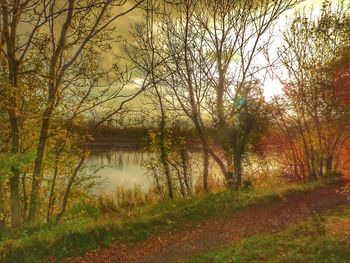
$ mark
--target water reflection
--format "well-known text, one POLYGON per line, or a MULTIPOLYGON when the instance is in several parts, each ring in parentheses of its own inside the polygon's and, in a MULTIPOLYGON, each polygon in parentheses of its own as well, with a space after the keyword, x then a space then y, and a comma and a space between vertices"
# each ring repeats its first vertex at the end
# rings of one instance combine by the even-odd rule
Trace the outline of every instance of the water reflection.
MULTIPOLYGON (((116 147, 95 147, 91 149, 91 154, 88 160, 87 164, 90 174, 97 170, 96 177, 100 178, 101 183, 97 186, 94 187, 93 192, 96 194, 106 193, 113 196, 116 194, 117 187, 121 187, 125 189, 130 189, 137 185, 140 187, 143 192, 148 192, 149 188, 154 187, 154 179, 148 172, 146 165, 152 158, 152 153, 140 148, 134 148, 130 147, 126 148, 116 147)), ((194 186, 200 184, 203 168, 202 157, 201 152, 196 149, 191 149, 188 157, 190 158, 189 176, 193 179, 194 186)), ((211 159, 209 168, 210 174, 210 178, 217 178, 214 180, 221 184, 221 174, 218 168, 211 159)))
POLYGON ((91 150, 91 155, 87 161, 87 165, 90 172, 93 172, 97 170, 96 177, 101 178, 101 182, 98 186, 94 187, 93 192, 98 194, 103 193, 114 195, 117 187, 131 188, 135 185, 139 185, 142 191, 148 191, 151 185, 151 179, 146 174, 147 171, 144 165, 146 159, 151 156, 151 153, 141 149, 124 149, 115 147, 113 148, 103 149, 99 148, 91 150))

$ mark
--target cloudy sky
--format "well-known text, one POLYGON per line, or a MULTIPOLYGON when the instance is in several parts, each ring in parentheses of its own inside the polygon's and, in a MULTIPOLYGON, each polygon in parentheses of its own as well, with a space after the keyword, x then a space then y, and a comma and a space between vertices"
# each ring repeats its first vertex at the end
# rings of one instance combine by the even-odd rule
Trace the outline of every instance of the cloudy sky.
MULTIPOLYGON (((130 13, 122 17, 115 22, 113 26, 114 26, 118 34, 128 41, 132 41, 130 34, 131 26, 138 21, 142 20, 142 14, 141 10, 135 10, 130 13)), ((296 11, 305 9, 308 10, 313 8, 313 13, 317 14, 321 8, 322 4, 322 0, 306 0, 298 4, 295 8, 288 11, 279 19, 274 30, 283 30, 293 16, 296 11)), ((272 78, 267 80, 265 84, 265 96, 267 99, 273 95, 278 94, 282 92, 282 86, 277 79, 272 77, 272 78)), ((127 9, 131 7, 135 2, 134 0, 129 0, 127 4, 124 7, 116 9, 115 13, 116 12, 122 12, 127 9)), ((137 106, 141 105, 144 96, 140 96, 140 97, 132 102, 133 106, 137 106)), ((106 54, 105 63, 108 64, 113 60, 113 54, 106 54)), ((120 46, 115 46, 114 53, 118 55, 121 51, 120 46)), ((134 89, 130 85, 129 90, 134 89)))
MULTIPOLYGON (((114 25, 117 30, 122 37, 128 38, 130 35, 130 26, 136 22, 141 20, 142 18, 142 14, 140 10, 139 9, 133 11, 127 15, 122 17, 119 19, 117 21, 114 25)), ((323 0, 304 0, 293 9, 287 12, 286 13, 284 17, 288 17, 292 16, 295 11, 300 9, 314 7, 316 11, 317 10, 321 8, 323 0)), ((128 9, 135 4, 135 0, 129 0, 125 6, 121 8, 116 9, 116 12, 120 12, 124 11, 128 9)), ((284 20, 283 16, 280 20, 284 20)))

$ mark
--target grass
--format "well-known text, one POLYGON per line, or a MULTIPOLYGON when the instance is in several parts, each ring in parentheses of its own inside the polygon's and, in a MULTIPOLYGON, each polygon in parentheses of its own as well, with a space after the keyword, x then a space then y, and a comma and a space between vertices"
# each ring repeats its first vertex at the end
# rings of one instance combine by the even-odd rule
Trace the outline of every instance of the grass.
POLYGON ((4 240, 0 241, 0 262, 51 262, 53 258, 60 260, 68 257, 82 255, 88 251, 118 243, 133 242, 140 242, 153 235, 170 230, 181 230, 190 225, 215 217, 229 216, 247 207, 265 202, 277 201, 292 195, 313 190, 318 187, 329 184, 337 180, 333 178, 306 184, 292 184, 270 189, 254 189, 237 192, 225 192, 215 193, 143 207, 134 212, 134 217, 129 219, 105 218, 87 221, 86 220, 67 222, 56 225, 47 225, 10 234, 4 240))
MULTIPOLYGON (((324 218, 313 217, 306 223, 300 224, 278 234, 255 236, 241 241, 225 247, 201 254, 182 263, 202 263, 209 262, 213 263, 232 262, 238 263, 249 262, 267 262, 300 263, 309 262, 322 263, 320 262, 335 263, 350 262, 350 248, 344 243, 339 242, 336 237, 331 235, 327 230, 328 215, 324 218)), ((350 216, 350 212, 348 209, 347 213, 348 219, 350 216)), ((338 215, 331 218, 341 218, 338 215)))

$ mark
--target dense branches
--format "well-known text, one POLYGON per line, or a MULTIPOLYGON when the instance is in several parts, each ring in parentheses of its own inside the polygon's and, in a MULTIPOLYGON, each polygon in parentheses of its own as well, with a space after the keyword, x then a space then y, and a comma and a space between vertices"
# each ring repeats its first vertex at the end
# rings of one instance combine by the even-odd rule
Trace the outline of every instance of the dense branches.
POLYGON ((339 3, 335 10, 329 2, 324 2, 320 16, 313 20, 308 19, 306 14, 301 13, 297 14, 290 28, 283 35, 284 44, 280 51, 282 64, 286 72, 285 89, 285 98, 276 99, 278 121, 283 127, 284 132, 291 138, 296 139, 302 150, 297 158, 296 149, 293 150, 294 158, 300 161, 293 161, 298 167, 296 175, 307 176, 311 179, 328 175, 337 170, 337 161, 342 145, 349 135, 348 125, 349 111, 341 102, 341 98, 337 96, 336 91, 337 87, 329 65, 340 56, 347 45, 350 36, 347 29, 348 25, 349 10, 343 3, 339 3), (280 107, 284 108, 282 113, 280 107))
MULTIPOLYGON (((11 140, 11 151, 14 156, 28 152, 35 153, 31 176, 25 176, 32 181, 30 191, 26 191, 28 184, 24 179, 22 191, 20 187, 21 165, 12 167, 13 174, 10 178, 11 206, 12 226, 18 226, 23 216, 36 221, 39 210, 41 186, 50 170, 46 162, 54 152, 57 156, 57 161, 64 162, 60 157, 67 147, 72 147, 70 139, 60 135, 73 136, 78 135, 73 129, 75 123, 96 110, 97 124, 101 124, 122 110, 123 106, 140 92, 137 88, 128 94, 122 91, 130 81, 130 75, 118 65, 117 61, 111 65, 102 65, 107 51, 112 51, 111 43, 119 37, 112 27, 119 18, 131 12, 144 1, 124 1, 74 0, 65 2, 59 1, 37 1, 18 0, 14 1, 1 1, 1 41, 2 79, 8 79, 1 86, 1 110, 7 111, 11 140), (26 200, 23 214, 21 212, 20 192, 30 201, 28 212, 26 200), (56 145, 55 141, 64 146, 57 151, 51 149, 56 145)), ((56 163, 49 204, 49 210, 53 210, 53 204, 55 184, 59 171, 56 163)), ((77 165, 78 170, 73 172, 68 184, 66 193, 70 191, 81 165, 77 165)), ((81 131, 81 139, 76 140, 76 144, 88 139, 88 132, 81 131)), ((59 218, 63 215, 69 195, 65 195, 59 218)), ((86 154, 81 152, 82 160, 86 154)), ((71 151, 75 154, 80 151, 71 151)))

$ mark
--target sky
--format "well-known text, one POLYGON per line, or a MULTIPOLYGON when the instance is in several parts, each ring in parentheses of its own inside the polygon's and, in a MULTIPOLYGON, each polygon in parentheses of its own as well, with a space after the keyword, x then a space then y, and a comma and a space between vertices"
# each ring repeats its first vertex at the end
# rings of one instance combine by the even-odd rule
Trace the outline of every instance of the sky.
MULTIPOLYGON (((312 9, 313 14, 317 15, 320 12, 322 5, 323 0, 305 0, 293 9, 287 11, 284 16, 281 17, 278 21, 276 25, 276 30, 282 30, 287 27, 290 20, 296 12, 304 10, 308 11, 308 10, 312 9)), ((270 100, 273 96, 283 94, 283 86, 281 82, 275 77, 271 76, 271 77, 266 79, 264 86, 264 95, 266 100, 270 100)), ((271 47, 271 49, 276 49, 276 51, 272 50, 271 53, 276 53, 277 51, 277 46, 273 47, 271 47)))
MULTIPOLYGON (((288 23, 293 16, 296 11, 305 9, 307 10, 312 7, 315 14, 321 9, 322 5, 322 0, 305 0, 296 6, 295 8, 288 11, 278 20, 274 30, 280 30, 286 27, 288 23)), ((120 36, 129 41, 131 40, 130 35, 131 25, 138 21, 142 20, 142 14, 140 10, 134 10, 134 11, 125 16, 124 16, 117 20, 115 24, 113 25, 120 36)), ((277 94, 282 94, 282 85, 278 79, 272 76, 266 79, 264 86, 264 95, 267 101, 273 96, 277 94)), ((107 64, 111 62, 113 57, 113 54, 109 54, 104 58, 106 59, 105 63, 107 64)), ((130 0, 123 8, 124 10, 130 7, 134 3, 134 0, 130 0)), ((277 49, 278 44, 277 42, 275 47, 271 47, 271 53, 277 53, 272 49, 277 49)), ((132 102, 135 106, 140 103, 140 98, 132 102)), ((116 47, 114 53, 118 55, 118 52, 122 52, 116 47)), ((116 12, 123 11, 120 7, 116 12)))

